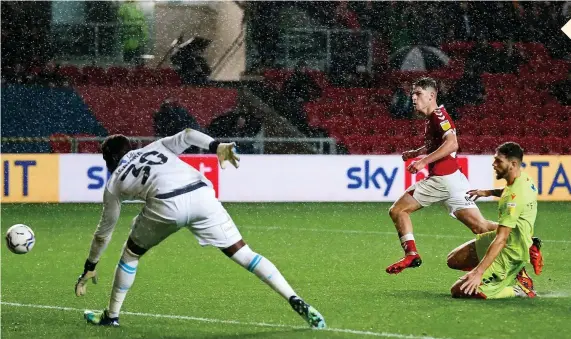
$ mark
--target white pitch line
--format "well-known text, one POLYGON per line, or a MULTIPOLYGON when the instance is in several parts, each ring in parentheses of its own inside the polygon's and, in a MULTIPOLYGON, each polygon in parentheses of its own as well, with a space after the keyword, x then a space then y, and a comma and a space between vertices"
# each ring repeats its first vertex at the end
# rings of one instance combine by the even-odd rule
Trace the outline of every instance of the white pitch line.
MULTIPOLYGON (((331 229, 325 228, 321 229, 317 228, 298 228, 292 227, 270 226, 239 226, 237 227, 246 229, 267 230, 294 231, 319 232, 333 233, 354 234, 367 234, 388 235, 395 236, 396 232, 373 231, 359 230, 331 229)), ((469 234, 466 236, 439 234, 431 234, 415 233, 416 236, 428 237, 443 238, 451 238, 464 239, 469 240, 471 235, 473 238, 473 235, 469 234)), ((571 240, 548 240, 542 239, 543 242, 552 243, 571 243, 571 240)))
MULTIPOLYGON (((122 312, 120 314, 144 317, 161 318, 202 322, 241 325, 246 325, 260 327, 266 327, 290 329, 305 329, 312 330, 305 326, 301 326, 255 322, 245 322, 234 320, 229 320, 188 316, 156 314, 133 312, 122 312)), ((337 328, 327 328, 325 329, 314 330, 317 331, 324 331, 369 336, 390 338, 409 339, 447 339, 428 336, 405 335, 394 333, 366 331, 337 328)), ((77 308, 55 306, 15 303, 2 301, 0 304, 4 306, 25 307, 40 309, 48 309, 64 311, 82 312, 85 311, 77 308)))

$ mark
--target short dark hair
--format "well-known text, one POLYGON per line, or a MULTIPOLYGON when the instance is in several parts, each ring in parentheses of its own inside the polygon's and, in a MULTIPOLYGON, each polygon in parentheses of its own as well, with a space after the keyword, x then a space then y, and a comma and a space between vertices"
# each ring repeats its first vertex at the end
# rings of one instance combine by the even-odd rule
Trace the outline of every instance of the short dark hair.
POLYGON ((116 135, 111 135, 106 138, 101 145, 101 147, 103 158, 106 162, 106 165, 109 171, 112 172, 118 167, 119 162, 122 157, 132 149, 131 143, 127 137, 121 134, 114 134, 116 135))
POLYGON ((497 147, 496 151, 500 154, 504 155, 506 158, 511 159, 517 159, 520 164, 523 160, 524 151, 522 147, 517 143, 513 142, 506 142, 497 147))
POLYGON ((433 88, 436 92, 438 90, 437 83, 435 79, 428 77, 424 77, 417 79, 413 84, 413 88, 416 87, 420 87, 425 90, 429 88, 433 88))

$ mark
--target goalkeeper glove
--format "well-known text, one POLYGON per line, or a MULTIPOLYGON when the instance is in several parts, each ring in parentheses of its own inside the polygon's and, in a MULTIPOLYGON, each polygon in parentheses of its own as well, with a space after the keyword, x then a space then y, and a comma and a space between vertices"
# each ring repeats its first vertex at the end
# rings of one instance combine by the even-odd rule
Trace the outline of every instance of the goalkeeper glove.
POLYGON ((236 144, 234 142, 230 143, 221 143, 217 141, 212 141, 209 146, 209 149, 212 153, 216 153, 217 157, 218 157, 219 163, 222 169, 225 169, 226 166, 225 161, 229 161, 235 168, 239 168, 239 161, 240 159, 236 152, 235 148, 236 144))
POLYGON ((76 296, 81 296, 85 295, 86 291, 86 285, 90 278, 94 284, 97 284, 97 272, 95 271, 95 267, 97 263, 92 263, 87 259, 84 266, 84 272, 79 277, 75 285, 75 290, 76 296))

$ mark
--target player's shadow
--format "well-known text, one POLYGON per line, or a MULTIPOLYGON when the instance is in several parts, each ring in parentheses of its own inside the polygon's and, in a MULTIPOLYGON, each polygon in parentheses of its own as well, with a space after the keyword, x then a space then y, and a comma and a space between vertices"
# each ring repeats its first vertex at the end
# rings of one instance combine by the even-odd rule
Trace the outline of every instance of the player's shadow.
POLYGON ((409 298, 416 300, 425 299, 429 299, 431 300, 443 298, 451 298, 449 292, 443 291, 418 290, 417 290, 400 290, 396 291, 378 291, 376 297, 382 299, 390 298, 394 298, 400 300, 404 297, 409 298))
MULTIPOLYGON (((277 329, 273 331, 267 331, 251 333, 231 334, 218 334, 206 336, 192 336, 192 335, 186 338, 199 339, 212 339, 216 338, 227 339, 238 338, 242 339, 255 338, 278 338, 289 337, 296 333, 303 332, 312 331, 312 329, 309 328, 305 329, 277 329)), ((177 337, 178 339, 183 337, 177 337)))

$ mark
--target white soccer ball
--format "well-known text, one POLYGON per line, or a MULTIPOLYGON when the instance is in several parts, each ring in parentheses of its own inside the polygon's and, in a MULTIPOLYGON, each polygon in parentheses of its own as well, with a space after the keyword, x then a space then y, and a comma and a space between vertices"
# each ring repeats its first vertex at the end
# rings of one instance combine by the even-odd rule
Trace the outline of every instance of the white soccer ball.
POLYGON ((7 230, 6 237, 6 241, 8 249, 12 252, 16 254, 25 254, 32 250, 35 243, 35 237, 34 233, 31 228, 23 224, 17 224, 12 226, 7 230))

